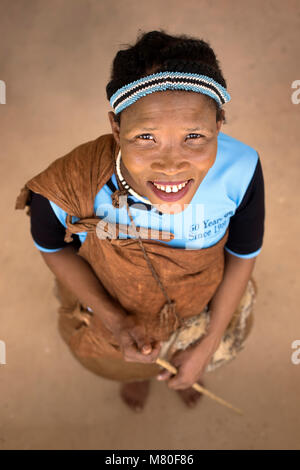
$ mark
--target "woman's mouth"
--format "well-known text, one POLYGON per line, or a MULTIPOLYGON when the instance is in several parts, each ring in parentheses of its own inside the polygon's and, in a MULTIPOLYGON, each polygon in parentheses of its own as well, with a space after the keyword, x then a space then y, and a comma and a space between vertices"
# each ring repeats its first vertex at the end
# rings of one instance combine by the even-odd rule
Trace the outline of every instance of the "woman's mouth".
POLYGON ((148 181, 147 184, 152 190, 156 196, 165 201, 173 202, 178 200, 185 196, 189 190, 193 182, 193 179, 188 179, 190 180, 182 181, 170 184, 162 184, 165 182, 156 182, 148 181))

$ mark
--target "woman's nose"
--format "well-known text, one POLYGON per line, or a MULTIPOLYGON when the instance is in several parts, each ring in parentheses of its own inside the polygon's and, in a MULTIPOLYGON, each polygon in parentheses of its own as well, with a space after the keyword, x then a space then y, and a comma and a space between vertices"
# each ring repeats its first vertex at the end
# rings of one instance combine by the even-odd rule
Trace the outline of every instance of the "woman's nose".
POLYGON ((166 174, 170 175, 179 173, 180 171, 184 171, 190 167, 190 163, 185 159, 182 156, 177 150, 172 150, 167 152, 163 152, 160 157, 152 162, 151 168, 154 170, 158 170, 162 171, 166 174))

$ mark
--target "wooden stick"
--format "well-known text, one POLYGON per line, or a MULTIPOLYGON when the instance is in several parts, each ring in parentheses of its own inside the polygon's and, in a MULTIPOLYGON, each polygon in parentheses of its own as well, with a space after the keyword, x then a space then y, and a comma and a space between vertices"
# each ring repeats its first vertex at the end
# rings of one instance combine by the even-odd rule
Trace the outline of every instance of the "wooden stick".
MULTIPOLYGON (((241 415, 243 415, 243 414, 242 410, 236 408, 221 398, 215 395, 197 383, 192 384, 192 388, 216 401, 221 404, 231 409, 237 413, 241 415)), ((177 374, 177 369, 171 364, 163 359, 157 358, 155 362, 161 366, 168 370, 174 374, 177 374)))

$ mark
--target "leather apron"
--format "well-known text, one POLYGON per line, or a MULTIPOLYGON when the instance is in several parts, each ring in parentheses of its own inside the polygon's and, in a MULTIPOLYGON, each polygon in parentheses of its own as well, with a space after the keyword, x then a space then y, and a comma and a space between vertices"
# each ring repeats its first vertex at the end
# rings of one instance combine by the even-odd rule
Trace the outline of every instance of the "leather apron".
MULTIPOLYGON (((87 261, 110 296, 118 301, 128 314, 134 316, 136 322, 142 324, 149 338, 166 342, 192 318, 209 318, 207 314, 209 303, 222 280, 224 271, 224 246, 228 238, 228 228, 222 239, 211 247, 193 250, 171 247, 159 240, 173 239, 173 234, 165 231, 155 231, 156 240, 149 238, 148 228, 136 228, 135 238, 118 238, 119 229, 123 233, 124 227, 117 224, 113 227, 103 221, 94 213, 94 200, 96 195, 113 174, 119 147, 111 134, 106 134, 80 145, 64 156, 57 159, 50 166, 27 182, 21 190, 16 202, 16 209, 23 209, 30 204, 31 191, 41 194, 55 203, 67 212, 65 241, 72 242, 72 233, 88 232, 77 254, 87 261), (80 219, 72 224, 72 216, 80 219), (112 228, 117 236, 111 237, 112 228)), ((157 375, 161 369, 160 365, 124 361, 118 344, 112 333, 105 327, 99 315, 89 311, 88 306, 80 304, 79 300, 56 278, 57 297, 60 301, 58 326, 61 335, 76 358, 87 368, 98 375, 114 380, 123 381, 145 380, 157 375)), ((237 347, 233 348, 222 358, 219 353, 224 345, 221 344, 212 361, 219 364, 227 362, 236 356, 251 329, 253 318, 250 314, 237 347)), ((241 324, 241 306, 245 299, 247 290, 225 333, 224 338, 238 330, 232 327, 241 324)), ((112 194, 112 205, 119 208, 120 196, 127 192, 119 185, 119 190, 112 194)), ((254 299, 254 280, 252 279, 252 304, 254 299)), ((132 217, 129 230, 135 228, 132 217)), ((26 213, 30 215, 30 206, 26 213)))

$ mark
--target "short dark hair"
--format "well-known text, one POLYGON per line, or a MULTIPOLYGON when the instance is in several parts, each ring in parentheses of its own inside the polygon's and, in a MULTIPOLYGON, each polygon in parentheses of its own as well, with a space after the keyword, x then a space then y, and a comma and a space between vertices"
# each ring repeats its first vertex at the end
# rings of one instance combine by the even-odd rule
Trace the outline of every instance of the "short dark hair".
MULTIPOLYGON (((183 34, 181 35, 168 35, 164 29, 152 31, 146 33, 140 30, 135 45, 123 44, 129 47, 125 50, 119 50, 114 59, 111 67, 110 80, 106 87, 106 92, 108 100, 121 87, 131 82, 153 73, 160 72, 164 70, 198 73, 199 65, 201 66, 201 73, 203 73, 203 66, 209 72, 209 76, 213 78, 225 88, 227 88, 219 63, 213 50, 207 41, 183 34)), ((220 108, 215 100, 208 95, 204 94, 208 101, 216 107, 216 121, 222 120, 226 124, 225 113, 224 109, 220 108)), ((122 111, 115 116, 115 121, 120 125, 122 111)))

